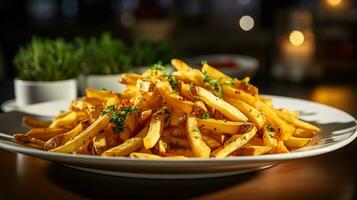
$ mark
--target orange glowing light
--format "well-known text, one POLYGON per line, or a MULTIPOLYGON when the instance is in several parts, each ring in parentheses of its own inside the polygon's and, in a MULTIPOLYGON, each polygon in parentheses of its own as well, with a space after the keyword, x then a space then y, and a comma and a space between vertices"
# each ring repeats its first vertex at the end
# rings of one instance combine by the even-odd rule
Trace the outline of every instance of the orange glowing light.
POLYGON ((294 45, 294 46, 298 46, 302 45, 305 39, 304 34, 300 31, 295 30, 293 31, 289 34, 289 39, 290 43, 294 45))
POLYGON ((341 4, 342 0, 326 0, 327 4, 331 6, 335 7, 341 4))

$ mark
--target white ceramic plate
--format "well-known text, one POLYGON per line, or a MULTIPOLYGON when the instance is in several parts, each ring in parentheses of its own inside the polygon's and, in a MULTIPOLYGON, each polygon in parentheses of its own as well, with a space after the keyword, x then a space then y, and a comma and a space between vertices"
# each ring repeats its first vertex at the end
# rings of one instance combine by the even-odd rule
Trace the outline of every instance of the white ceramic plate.
POLYGON ((18 111, 29 115, 36 116, 43 118, 52 118, 59 114, 58 113, 62 111, 67 110, 70 104, 71 100, 57 100, 38 103, 32 104, 25 106, 17 106, 15 100, 8 100, 1 105, 1 109, 5 112, 18 111))
POLYGON ((21 114, 16 112, 5 113, 0 115, 0 132, 7 133, 0 135, 0 148, 37 157, 72 167, 78 169, 96 173, 129 177, 146 178, 167 178, 171 179, 194 178, 205 178, 232 175, 262 169, 284 161, 306 157, 315 156, 333 151, 342 147, 353 141, 357 135, 357 121, 347 113, 331 107, 308 101, 290 98, 274 96, 267 96, 272 98, 276 107, 283 107, 302 112, 301 118, 311 122, 317 124, 322 130, 311 142, 307 147, 285 154, 266 155, 258 156, 231 157, 222 159, 199 159, 195 158, 184 160, 170 159, 154 160, 150 159, 146 160, 123 157, 108 157, 77 155, 58 153, 52 153, 21 146, 9 141, 12 133, 20 131, 21 125, 21 114))

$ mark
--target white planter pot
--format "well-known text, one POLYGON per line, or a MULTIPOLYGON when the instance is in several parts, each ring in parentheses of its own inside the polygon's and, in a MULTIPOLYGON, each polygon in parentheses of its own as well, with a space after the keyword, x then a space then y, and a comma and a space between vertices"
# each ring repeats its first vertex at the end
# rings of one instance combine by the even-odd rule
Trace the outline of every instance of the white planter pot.
POLYGON ((85 79, 85 86, 88 88, 100 89, 104 89, 113 91, 118 92, 118 93, 123 91, 125 89, 125 85, 119 83, 118 80, 120 76, 120 74, 115 74, 113 75, 88 75, 85 79))
POLYGON ((16 79, 14 80, 15 96, 17 106, 23 106, 31 104, 36 103, 47 101, 60 100, 62 99, 67 100, 71 100, 77 98, 77 83, 76 79, 72 79, 59 81, 28 81, 16 79))

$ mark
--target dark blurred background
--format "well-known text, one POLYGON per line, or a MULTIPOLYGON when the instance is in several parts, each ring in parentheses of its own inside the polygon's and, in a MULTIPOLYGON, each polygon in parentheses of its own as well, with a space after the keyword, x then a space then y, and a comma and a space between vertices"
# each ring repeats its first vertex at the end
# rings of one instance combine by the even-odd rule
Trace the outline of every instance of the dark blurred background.
MULTIPOLYGON (((33 35, 43 36, 51 38, 60 37, 70 40, 77 36, 98 36, 104 31, 110 31, 115 36, 129 42, 137 38, 147 38, 159 41, 168 41, 174 43, 176 50, 185 58, 205 54, 240 54, 252 56, 259 60, 259 70, 253 80, 260 86, 264 88, 272 82, 280 81, 285 84, 290 84, 293 88, 298 86, 310 87, 325 83, 345 83, 349 85, 356 85, 357 65, 357 1, 347 0, 297 0, 293 1, 279 0, 143 0, 26 0, 19 1, 6 0, 0 0, 0 79, 3 86, 1 101, 12 98, 12 80, 16 75, 13 65, 13 57, 18 49, 30 41, 33 35), (295 72, 298 67, 301 72, 295 72), (292 34, 294 30, 299 32, 292 34)), ((270 93, 278 93, 280 89, 275 87, 264 90, 270 93)), ((325 93, 333 93, 337 90, 329 88, 325 93)), ((349 91, 338 91, 343 95, 348 95, 349 91)))

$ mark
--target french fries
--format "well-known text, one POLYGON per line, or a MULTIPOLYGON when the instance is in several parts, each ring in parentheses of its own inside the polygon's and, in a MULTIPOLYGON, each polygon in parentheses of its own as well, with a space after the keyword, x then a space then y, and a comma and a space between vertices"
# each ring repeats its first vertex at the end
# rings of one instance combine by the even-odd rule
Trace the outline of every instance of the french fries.
POLYGON ((14 134, 13 137, 14 142, 27 146, 39 149, 42 149, 44 147, 45 143, 45 142, 36 138, 30 137, 26 135, 22 134, 14 134))
POLYGON ((280 118, 291 124, 293 124, 295 126, 303 129, 310 130, 315 132, 319 131, 319 128, 313 125, 306 122, 300 120, 293 115, 289 113, 278 110, 276 110, 276 112, 280 118))
POLYGON ((200 128, 204 129, 208 129, 212 131, 218 132, 235 135, 236 134, 241 134, 247 132, 252 128, 254 127, 254 124, 252 123, 236 122, 224 120, 218 120, 210 118, 208 119, 197 119, 197 123, 200 128))
POLYGON ((259 99, 243 91, 238 90, 232 87, 223 85, 222 88, 223 93, 230 97, 235 98, 237 98, 249 104, 259 110, 261 110, 262 114, 266 116, 267 119, 271 122, 273 126, 276 130, 279 135, 284 141, 291 137, 294 131, 294 127, 287 122, 280 118, 274 110, 259 99))
POLYGON ((237 108, 243 113, 246 115, 249 120, 250 121, 251 121, 256 125, 258 129, 261 129, 266 121, 266 119, 258 109, 256 109, 243 101, 239 100, 240 99, 227 98, 226 101, 237 108))
POLYGON ((221 99, 216 96, 207 90, 201 87, 196 87, 197 96, 201 99, 208 105, 218 110, 224 115, 230 119, 234 121, 247 121, 248 119, 244 114, 235 107, 221 99))
POLYGON ((36 119, 33 118, 26 115, 23 118, 23 123, 30 128, 45 128, 49 127, 50 124, 47 122, 42 120, 36 119))
POLYGON ((239 80, 226 75, 206 63, 199 69, 192 67, 178 59, 172 59, 171 64, 177 70, 170 74, 164 65, 156 64, 142 74, 127 73, 120 76, 119 82, 127 86, 125 90, 119 94, 105 90, 86 89, 86 96, 73 101, 66 112, 61 113, 50 122, 46 122, 25 116, 22 120, 24 124, 31 128, 27 133, 13 135, 13 140, 22 145, 51 152, 94 155, 101 156, 128 157, 134 159, 186 159, 191 157, 206 158, 222 158, 234 156, 257 156, 265 154, 286 153, 306 146, 321 129, 297 118, 300 113, 281 108, 275 108, 271 99, 259 95, 257 88, 250 83, 250 77, 239 80))
POLYGON ((85 143, 91 139, 95 136, 107 126, 109 122, 109 118, 107 115, 103 115, 94 122, 86 129, 71 140, 67 142, 63 145, 49 151, 56 152, 69 153, 73 151, 79 146, 85 143))
POLYGON ((160 138, 163 128, 164 124, 164 120, 165 114, 163 110, 160 110, 154 114, 153 117, 150 122, 149 129, 147 134, 144 138, 143 141, 145 149, 150 149, 155 146, 155 145, 158 141, 160 138))
POLYGON ((83 127, 82 123, 79 123, 76 127, 69 131, 65 133, 58 135, 54 137, 53 137, 44 144, 44 149, 47 150, 53 149, 59 146, 64 144, 77 135, 81 132, 82 132, 84 128, 83 127))
POLYGON ((29 137, 34 138, 41 140, 45 142, 58 135, 65 133, 68 130, 63 128, 58 128, 54 127, 56 128, 36 128, 32 129, 25 134, 25 135, 29 137))
POLYGON ((197 119, 194 117, 189 116, 187 119, 186 130, 188 140, 190 144, 190 146, 195 156, 205 158, 209 157, 210 155, 211 150, 209 146, 203 141, 201 133, 197 125, 197 119))
POLYGON ((185 101, 179 98, 181 97, 179 96, 173 92, 171 87, 169 83, 164 81, 160 81, 160 82, 156 84, 156 88, 159 92, 159 93, 163 98, 166 102, 168 104, 173 107, 175 107, 185 113, 191 113, 193 109, 193 103, 189 101, 185 101))
POLYGON ((223 158, 227 156, 241 147, 247 143, 248 143, 249 140, 253 138, 257 131, 258 130, 254 127, 248 132, 247 133, 234 135, 225 142, 223 146, 217 149, 213 152, 212 151, 212 156, 215 157, 219 158, 223 158))
POLYGON ((272 148, 267 146, 263 146, 247 145, 249 146, 244 146, 237 150, 233 155, 237 156, 242 155, 247 155, 245 156, 251 155, 255 156, 257 155, 261 155, 266 153, 270 151, 272 148))
POLYGON ((139 149, 143 146, 143 137, 145 137, 148 131, 149 127, 147 126, 142 130, 134 137, 127 140, 123 143, 106 151, 102 153, 102 156, 126 156, 135 151, 139 149))

